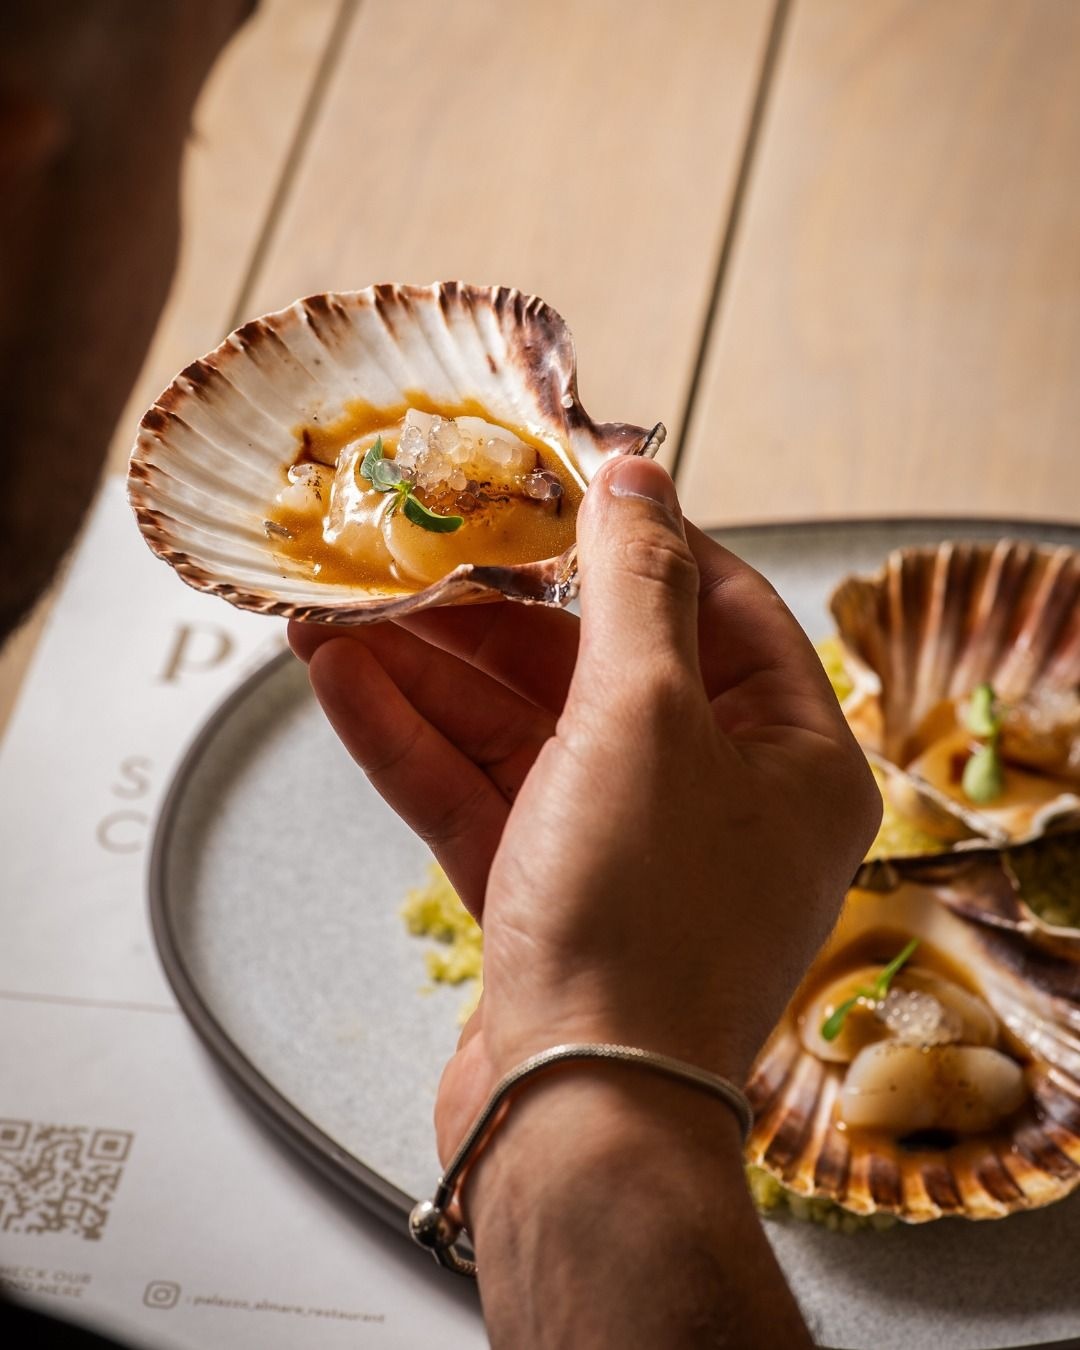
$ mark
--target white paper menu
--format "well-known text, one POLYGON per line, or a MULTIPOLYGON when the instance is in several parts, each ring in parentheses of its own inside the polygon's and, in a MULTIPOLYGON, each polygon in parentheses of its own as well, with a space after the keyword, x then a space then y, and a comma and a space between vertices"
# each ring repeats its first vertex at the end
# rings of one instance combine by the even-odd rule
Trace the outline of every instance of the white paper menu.
POLYGON ((487 1345, 474 1294, 346 1200, 267 1132, 235 1094, 180 1012, 158 964, 147 916, 146 868, 155 815, 184 749, 220 697, 284 641, 280 622, 242 612, 183 586, 140 540, 118 479, 103 488, 24 685, 0 754, 0 1284, 25 1301, 97 1325, 141 1347, 308 1350, 365 1347, 410 1347, 436 1341, 448 1350, 487 1345))

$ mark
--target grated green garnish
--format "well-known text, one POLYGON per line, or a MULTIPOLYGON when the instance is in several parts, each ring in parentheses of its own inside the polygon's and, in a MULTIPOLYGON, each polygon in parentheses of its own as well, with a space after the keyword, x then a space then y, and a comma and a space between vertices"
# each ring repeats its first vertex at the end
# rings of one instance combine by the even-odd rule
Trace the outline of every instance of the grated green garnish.
POLYGON ((815 648, 824 668, 838 700, 842 703, 855 689, 847 669, 844 657, 844 646, 836 635, 815 642, 815 648))
POLYGON ((409 891, 401 912, 409 932, 414 936, 431 938, 438 946, 424 953, 428 978, 435 984, 459 985, 471 981, 476 983, 459 1016, 459 1021, 466 1021, 475 1008, 481 994, 483 939, 481 929, 465 907, 441 867, 433 863, 429 865, 427 882, 409 891))
POLYGON ((761 1214, 770 1218, 779 1218, 785 1213, 800 1221, 817 1224, 829 1230, 850 1233, 869 1230, 882 1231, 893 1227, 900 1221, 895 1215, 882 1212, 866 1215, 854 1214, 827 1198, 801 1196, 783 1186, 778 1179, 761 1167, 751 1164, 746 1166, 746 1177, 754 1204, 761 1214))

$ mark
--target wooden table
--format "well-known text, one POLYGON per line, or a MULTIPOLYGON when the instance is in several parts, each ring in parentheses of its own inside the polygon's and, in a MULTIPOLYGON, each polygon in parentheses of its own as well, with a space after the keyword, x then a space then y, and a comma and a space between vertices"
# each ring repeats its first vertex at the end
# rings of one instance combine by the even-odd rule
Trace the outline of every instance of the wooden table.
MULTIPOLYGON (((688 514, 704 524, 829 516, 931 514, 1080 519, 1080 3, 1064 0, 499 0, 267 0, 224 55, 201 99, 186 169, 184 249, 172 296, 116 436, 109 466, 121 472, 139 415, 180 366, 217 343, 236 323, 307 293, 386 280, 504 282, 541 293, 569 319, 578 341, 583 399, 595 417, 668 423, 667 463, 675 470, 688 514)), ((0 661, 0 725, 5 720, 41 624, 44 605, 0 661)))

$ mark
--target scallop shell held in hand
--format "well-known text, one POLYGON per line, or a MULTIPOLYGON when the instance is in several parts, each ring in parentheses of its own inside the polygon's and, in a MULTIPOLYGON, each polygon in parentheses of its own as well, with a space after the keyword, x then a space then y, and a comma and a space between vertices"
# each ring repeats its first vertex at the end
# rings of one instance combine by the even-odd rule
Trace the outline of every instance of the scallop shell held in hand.
MULTIPOLYGON (((890 1213, 911 1224, 954 1214, 980 1220, 1045 1205, 1065 1197, 1080 1184, 1080 948, 1054 953, 1039 949, 1019 935, 970 922, 938 904, 929 892, 908 884, 890 893, 850 892, 838 927, 815 969, 870 931, 894 931, 897 951, 912 936, 947 956, 968 978, 995 1014, 1024 1066, 1028 1101, 994 1128, 949 1143, 932 1138, 892 1139, 883 1131, 845 1130, 835 1114, 847 1065, 826 1062, 803 1047, 794 1013, 806 996, 798 994, 755 1065, 748 1091, 757 1118, 746 1150, 748 1161, 763 1167, 797 1194, 827 1198, 855 1214, 890 1213)), ((803 987, 813 990, 814 970, 803 987)))
POLYGON ((525 429, 588 482, 613 454, 655 454, 665 429, 593 423, 577 399, 574 341, 561 317, 541 300, 510 289, 443 283, 425 287, 382 285, 355 292, 313 296, 238 328, 213 352, 184 369, 143 417, 130 461, 128 494, 147 544, 191 585, 246 609, 318 622, 360 623, 426 607, 497 596, 537 603, 564 604, 576 588, 576 549, 557 557, 507 567, 463 565, 423 590, 407 593, 317 582, 296 562, 276 554, 265 518, 299 451, 302 427, 331 424, 355 405, 403 409, 418 392, 434 407, 480 406, 494 423, 525 429))
MULTIPOLYGON (((902 549, 890 554, 878 576, 847 578, 830 600, 854 689, 844 703, 845 713, 894 801, 902 795, 937 827, 945 820, 953 825, 956 840, 941 851, 954 856, 1027 843, 1055 830, 1080 828, 1080 795, 1064 784, 1045 799, 1000 811, 954 800, 908 768, 922 729, 948 701, 964 700, 979 683, 988 682, 1004 705, 1069 700, 1075 718, 1080 688, 1080 552, 1066 547, 1050 548, 1004 539, 998 543, 948 542, 935 547, 902 549)), ((877 859, 863 867, 859 884, 894 884, 898 874, 914 875, 940 862, 940 854, 877 859)))

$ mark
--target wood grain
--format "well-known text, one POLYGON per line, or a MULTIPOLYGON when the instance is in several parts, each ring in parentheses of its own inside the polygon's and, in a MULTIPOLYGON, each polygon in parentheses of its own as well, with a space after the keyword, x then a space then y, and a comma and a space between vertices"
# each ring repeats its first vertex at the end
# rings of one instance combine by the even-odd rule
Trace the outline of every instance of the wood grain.
POLYGON ((310 146, 248 307, 252 314, 283 306, 302 294, 387 281, 464 280, 505 283, 542 295, 566 317, 577 338, 583 400, 594 417, 644 423, 663 419, 677 436, 773 8, 773 0, 680 0, 675 6, 608 0, 550 0, 543 5, 484 0, 364 0, 342 55, 310 146))
POLYGON ((680 470, 686 510, 707 523, 856 514, 942 513, 1080 519, 1080 61, 1080 6, 1069 0, 794 0, 739 233, 680 470))
MULTIPOLYGON (((262 232, 302 113, 343 0, 262 0, 256 14, 223 52, 194 111, 192 135, 184 165, 182 251, 171 293, 140 375, 116 430, 109 458, 110 470, 123 470, 140 415, 179 369, 214 345, 227 333, 248 266, 262 232)), ((21 629, 7 642, 0 657, 0 734, 6 725, 47 616, 52 596, 47 594, 21 629)))

